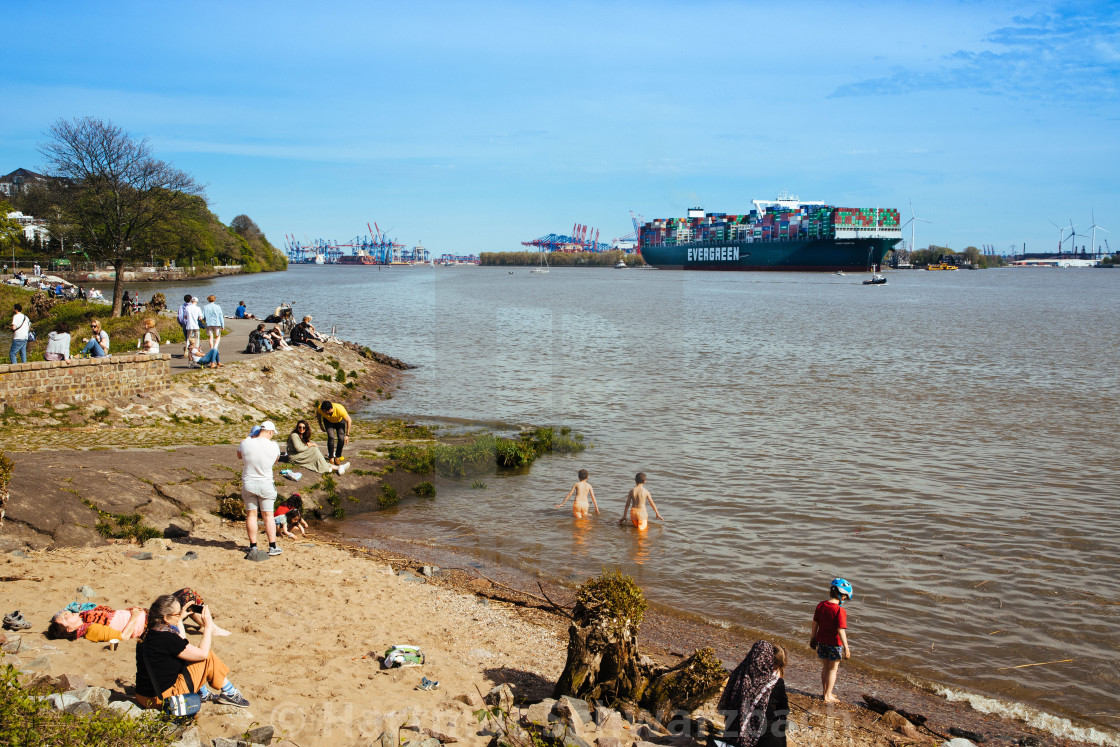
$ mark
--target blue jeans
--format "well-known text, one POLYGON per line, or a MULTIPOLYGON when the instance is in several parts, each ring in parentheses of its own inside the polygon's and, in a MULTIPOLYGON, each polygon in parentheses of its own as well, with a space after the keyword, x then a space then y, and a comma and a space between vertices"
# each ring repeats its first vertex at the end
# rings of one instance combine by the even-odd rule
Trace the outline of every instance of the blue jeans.
POLYGON ((203 366, 208 365, 211 363, 220 363, 220 357, 217 348, 213 348, 198 360, 198 365, 203 366))
POLYGON ((23 363, 27 362, 26 352, 27 340, 25 339, 13 339, 11 344, 9 356, 11 364, 17 364, 17 358, 21 358, 23 363))
POLYGON ((89 354, 95 358, 106 357, 106 352, 95 339, 90 339, 81 352, 84 354, 89 354))

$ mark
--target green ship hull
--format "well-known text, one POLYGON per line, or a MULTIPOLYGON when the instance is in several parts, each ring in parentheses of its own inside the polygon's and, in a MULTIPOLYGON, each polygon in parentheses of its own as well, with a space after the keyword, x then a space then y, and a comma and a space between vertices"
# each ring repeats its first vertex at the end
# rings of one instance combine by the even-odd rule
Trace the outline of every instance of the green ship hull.
POLYGON ((647 264, 664 269, 740 271, 865 271, 881 264, 885 256, 900 240, 893 238, 871 238, 837 239, 820 238, 816 239, 768 241, 696 242, 677 245, 641 247, 641 256, 647 264))

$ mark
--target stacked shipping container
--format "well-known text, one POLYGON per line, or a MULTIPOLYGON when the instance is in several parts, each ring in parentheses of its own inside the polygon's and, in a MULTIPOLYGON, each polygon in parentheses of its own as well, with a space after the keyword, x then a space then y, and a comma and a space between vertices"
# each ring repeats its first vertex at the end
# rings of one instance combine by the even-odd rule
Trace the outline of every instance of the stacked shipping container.
POLYGON ((705 214, 703 218, 680 219, 672 218, 649 221, 640 228, 639 246, 669 246, 698 242, 759 242, 793 240, 836 239, 838 229, 845 235, 867 231, 864 235, 869 235, 877 229, 899 229, 899 213, 897 209, 868 208, 862 209, 807 204, 794 207, 777 206, 766 208, 761 214, 755 209, 744 215, 731 215, 723 213, 705 214))

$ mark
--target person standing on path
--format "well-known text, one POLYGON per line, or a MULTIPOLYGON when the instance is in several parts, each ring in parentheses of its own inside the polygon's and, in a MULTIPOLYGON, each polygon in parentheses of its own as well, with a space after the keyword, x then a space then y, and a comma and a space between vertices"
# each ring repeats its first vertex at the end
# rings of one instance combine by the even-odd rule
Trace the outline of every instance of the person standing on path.
POLYGON ((29 318, 22 313, 22 305, 17 303, 13 305, 13 316, 11 324, 12 338, 9 355, 11 365, 17 363, 17 357, 22 359, 22 364, 27 362, 26 350, 31 326, 29 318))
POLYGON ((343 447, 348 440, 352 422, 347 410, 342 405, 333 403, 329 401, 322 401, 316 413, 319 426, 327 434, 327 455, 329 463, 337 465, 343 464, 342 453, 343 447))
POLYGON ((199 334, 199 310, 193 303, 197 300, 188 294, 183 297, 183 302, 177 313, 177 320, 184 334, 184 357, 189 357, 192 337, 197 341, 199 334))
POLYGON ((224 327, 224 316, 220 305, 216 304, 216 295, 207 296, 208 304, 201 309, 202 313, 207 331, 208 331, 210 348, 214 350, 218 348, 224 327))
POLYGON ((819 603, 814 614, 810 646, 816 649, 818 658, 822 660, 822 698, 825 703, 834 703, 840 701, 833 693, 841 658, 850 659, 851 655, 846 633, 846 612, 841 606, 853 596, 853 586, 844 578, 837 578, 831 581, 829 599, 819 603))
POLYGON ((246 526, 249 545, 247 556, 256 549, 258 536, 257 513, 259 509, 269 544, 268 554, 272 556, 281 554, 282 550, 276 545, 276 532, 274 518, 274 506, 277 495, 273 477, 273 468, 280 455, 280 448, 272 439, 276 432, 276 426, 270 421, 264 421, 257 436, 249 436, 241 442, 238 448, 238 456, 244 463, 242 478, 242 496, 246 512, 246 526))
POLYGON ((657 518, 664 521, 652 499, 651 495, 644 485, 646 478, 645 473, 638 473, 635 477, 635 486, 628 493, 622 517, 619 521, 620 525, 624 524, 628 516, 633 526, 640 530, 648 529, 648 514, 646 508, 647 501, 653 509, 657 518))

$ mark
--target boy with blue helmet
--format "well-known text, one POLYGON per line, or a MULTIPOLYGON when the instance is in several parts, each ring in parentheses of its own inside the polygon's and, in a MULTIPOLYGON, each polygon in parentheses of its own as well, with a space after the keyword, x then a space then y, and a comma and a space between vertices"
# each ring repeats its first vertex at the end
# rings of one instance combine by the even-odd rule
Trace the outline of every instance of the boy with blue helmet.
POLYGON ((839 702, 833 693, 841 658, 850 659, 851 654, 846 635, 846 612, 841 606, 853 596, 853 586, 844 578, 837 578, 831 581, 829 599, 819 603, 814 614, 810 647, 815 648, 823 664, 821 676, 824 703, 839 702))

